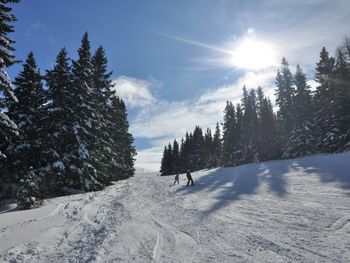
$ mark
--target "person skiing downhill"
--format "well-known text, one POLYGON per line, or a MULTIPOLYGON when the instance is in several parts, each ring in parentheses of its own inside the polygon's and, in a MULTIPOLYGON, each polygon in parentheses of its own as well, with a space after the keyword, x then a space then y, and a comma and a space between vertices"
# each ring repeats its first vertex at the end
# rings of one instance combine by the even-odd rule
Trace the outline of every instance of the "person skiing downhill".
POLYGON ((177 184, 175 183, 179 184, 179 175, 177 172, 174 179, 175 179, 175 180, 173 185, 177 184))
POLYGON ((186 175, 188 180, 187 185, 188 186, 191 181, 191 186, 195 185, 194 184, 190 171, 191 170, 187 170, 187 171, 186 175))

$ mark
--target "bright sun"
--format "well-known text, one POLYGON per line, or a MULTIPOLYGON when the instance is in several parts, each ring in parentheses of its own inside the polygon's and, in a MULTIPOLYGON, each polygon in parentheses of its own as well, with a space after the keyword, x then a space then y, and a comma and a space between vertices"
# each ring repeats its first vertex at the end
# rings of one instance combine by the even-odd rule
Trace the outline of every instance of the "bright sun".
POLYGON ((276 64, 276 58, 272 44, 264 41, 258 40, 254 38, 247 38, 234 45, 231 49, 231 55, 229 59, 229 62, 232 66, 240 68, 257 70, 266 68, 272 66, 276 64))

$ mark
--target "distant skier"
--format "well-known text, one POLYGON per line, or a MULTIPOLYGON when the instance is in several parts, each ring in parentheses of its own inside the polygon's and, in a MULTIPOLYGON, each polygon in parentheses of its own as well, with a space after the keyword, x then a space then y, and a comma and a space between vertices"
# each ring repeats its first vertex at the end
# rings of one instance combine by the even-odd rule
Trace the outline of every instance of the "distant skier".
POLYGON ((175 180, 173 185, 177 184, 175 183, 179 184, 179 175, 177 172, 174 178, 175 180))
POLYGON ((187 185, 188 186, 191 181, 191 183, 192 187, 194 184, 190 171, 191 170, 187 170, 187 171, 186 175, 188 180, 187 185))

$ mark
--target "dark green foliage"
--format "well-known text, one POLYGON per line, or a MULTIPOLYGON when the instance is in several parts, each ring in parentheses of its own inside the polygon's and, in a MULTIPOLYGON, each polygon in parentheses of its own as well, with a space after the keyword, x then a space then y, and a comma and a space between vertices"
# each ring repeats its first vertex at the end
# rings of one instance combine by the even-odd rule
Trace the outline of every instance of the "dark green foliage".
POLYGON ((285 158, 294 158, 298 156, 309 155, 317 152, 315 136, 315 127, 313 118, 314 110, 312 102, 312 98, 310 88, 306 82, 306 77, 299 65, 297 65, 296 72, 294 78, 295 90, 295 94, 293 98, 294 110, 294 122, 293 129, 291 133, 290 137, 285 150, 282 157, 285 158))
POLYGON ((46 114, 43 119, 44 126, 42 134, 42 138, 43 142, 46 146, 41 155, 43 160, 43 164, 39 171, 42 181, 41 185, 42 191, 46 196, 63 194, 62 189, 68 180, 67 175, 69 162, 67 146, 71 145, 74 135, 71 126, 71 117, 74 112, 73 107, 74 102, 70 94, 71 82, 71 67, 67 56, 67 52, 64 47, 57 56, 55 65, 53 69, 47 71, 45 78, 47 86, 47 98, 48 102, 45 106, 46 114))
POLYGON ((220 130, 219 123, 216 124, 215 132, 213 137, 212 150, 210 153, 211 158, 210 167, 219 167, 221 163, 222 157, 222 146, 221 135, 220 130))
POLYGON ((174 166, 173 157, 172 153, 173 153, 171 144, 169 143, 168 147, 165 147, 163 154, 163 157, 161 163, 161 167, 160 171, 162 176, 174 174, 174 166))
MULTIPOLYGON (((17 99, 13 93, 13 87, 11 81, 8 76, 6 70, 5 72, 5 67, 8 67, 12 65, 16 62, 12 51, 16 50, 13 47, 14 41, 7 35, 14 31, 12 23, 16 21, 16 17, 11 13, 12 7, 7 4, 11 3, 15 3, 20 2, 15 0, 11 0, 9 1, 2 1, 0 5, 0 18, 1 16, 0 25, 0 92, 6 95, 10 99, 6 99, 0 96, 0 169, 3 170, 2 166, 6 156, 3 152, 11 142, 18 134, 17 128, 15 122, 11 120, 4 110, 12 104, 17 102, 17 99)), ((0 183, 2 179, 0 176, 0 183)))
POLYGON ((38 179, 33 171, 32 167, 30 167, 27 172, 24 173, 22 177, 19 181, 19 186, 17 190, 16 196, 17 200, 17 205, 18 209, 22 210, 34 208, 41 206, 43 204, 43 200, 37 184, 38 179))
POLYGON ((42 79, 33 54, 31 51, 23 65, 23 69, 15 79, 16 88, 14 91, 15 96, 19 99, 19 103, 9 103, 8 114, 18 125, 19 136, 4 150, 8 158, 2 169, 3 172, 2 185, 10 185, 14 182, 18 182, 20 174, 25 174, 31 166, 36 169, 41 166, 41 154, 43 145, 42 144, 40 134, 40 124, 44 114, 42 107, 45 101, 44 89, 43 88, 42 79))
MULTIPOLYGON (((2 177, 1 188, 5 188, 6 184, 13 186, 12 190, 4 189, 2 197, 14 197, 20 177, 26 185, 20 188, 18 197, 21 198, 30 185, 38 189, 41 197, 50 197, 80 191, 89 191, 102 189, 113 181, 128 178, 134 174, 134 157, 136 153, 133 143, 133 138, 129 131, 125 103, 111 91, 112 86, 110 78, 112 73, 107 70, 107 59, 102 46, 97 49, 94 56, 90 57, 90 45, 87 34, 83 35, 81 47, 78 51, 78 60, 71 65, 65 49, 60 50, 53 69, 47 71, 45 78, 48 90, 43 89, 42 78, 35 62, 34 55, 30 53, 21 72, 16 79, 16 88, 15 93, 20 99, 20 103, 10 102, 10 96, 7 97, 9 113, 19 124, 20 137, 15 141, 10 143, 6 150, 9 154, 6 163, 1 165, 2 171, 6 171, 6 177, 2 177), (27 169, 32 166, 34 170, 28 174, 27 169), (30 179, 35 175, 35 180, 30 179)), ((31 199, 25 198, 30 202, 21 204, 22 207, 29 207, 31 199)))
POLYGON ((226 106, 224 112, 223 135, 223 143, 222 158, 222 162, 221 162, 223 166, 230 166, 234 160, 234 152, 236 151, 237 147, 237 138, 234 133, 234 132, 238 130, 236 129, 237 125, 236 120, 235 108, 232 103, 227 101, 226 106))
POLYGON ((320 54, 320 61, 317 63, 315 80, 319 83, 314 99, 315 111, 316 111, 315 118, 318 127, 317 142, 317 146, 320 151, 332 153, 337 151, 341 138, 341 129, 340 131, 341 122, 337 113, 340 110, 338 109, 339 103, 339 94, 336 89, 335 80, 335 59, 329 56, 328 51, 323 47, 320 54))
POLYGON ((244 156, 243 163, 247 163, 252 162, 257 160, 258 150, 258 128, 257 130, 258 125, 258 121, 256 103, 256 96, 254 88, 250 90, 249 95, 244 86, 243 91, 242 107, 244 114, 243 112, 242 128, 241 139, 240 143, 243 145, 243 150, 244 156))
POLYGON ((133 145, 134 140, 132 135, 129 132, 129 124, 127 119, 127 115, 126 108, 124 101, 117 97, 111 97, 112 113, 112 121, 113 125, 109 127, 109 132, 110 136, 113 140, 111 150, 112 150, 112 154, 116 158, 111 161, 115 163, 110 164, 117 170, 114 170, 114 176, 112 176, 113 180, 125 179, 133 175, 135 170, 134 167, 134 157, 136 153, 135 147, 133 145))
POLYGON ((177 174, 180 170, 180 151, 178 142, 175 140, 174 139, 172 150, 172 156, 171 154, 173 165, 173 173, 177 174))
POLYGON ((293 86, 293 82, 292 73, 290 72, 289 65, 286 59, 283 57, 281 64, 281 69, 277 71, 276 82, 277 87, 276 92, 276 103, 279 107, 279 110, 277 111, 278 127, 279 142, 281 146, 285 146, 289 138, 294 126, 294 113, 295 113, 294 109, 293 98, 295 91, 293 86))
POLYGON ((265 97, 261 88, 259 87, 257 91, 257 114, 258 118, 257 135, 258 139, 257 146, 257 154, 258 160, 263 161, 270 160, 278 157, 278 151, 277 153, 278 144, 277 146, 278 140, 276 140, 277 135, 276 128, 276 120, 273 111, 272 105, 269 98, 265 97))

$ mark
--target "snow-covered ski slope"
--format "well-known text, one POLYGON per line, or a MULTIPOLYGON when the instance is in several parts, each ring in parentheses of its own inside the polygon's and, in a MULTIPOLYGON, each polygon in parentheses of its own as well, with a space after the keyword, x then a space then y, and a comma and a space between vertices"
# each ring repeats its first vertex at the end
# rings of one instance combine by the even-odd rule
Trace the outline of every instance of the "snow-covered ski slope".
POLYGON ((169 187, 173 182, 173 177, 160 177, 153 174, 140 174, 128 180, 121 181, 103 191, 47 200, 47 206, 34 210, 9 212, 0 214, 0 262, 192 262, 350 262, 350 153, 333 155, 322 155, 290 160, 251 164, 238 167, 210 170, 193 173, 195 187, 185 187, 185 175, 180 176, 180 185, 169 187))

